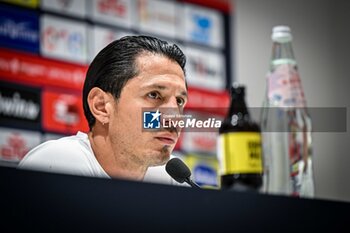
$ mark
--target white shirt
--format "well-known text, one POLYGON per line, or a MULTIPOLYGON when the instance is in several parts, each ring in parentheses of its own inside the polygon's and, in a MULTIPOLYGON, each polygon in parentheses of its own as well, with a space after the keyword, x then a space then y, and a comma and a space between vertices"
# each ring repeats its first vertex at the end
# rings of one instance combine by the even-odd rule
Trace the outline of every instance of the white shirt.
MULTIPOLYGON (((18 166, 19 168, 51 172, 94 177, 111 178, 103 169, 94 155, 87 134, 78 131, 77 135, 65 137, 55 140, 51 140, 41 144, 30 151, 21 161, 18 166)), ((147 171, 144 178, 144 182, 148 182, 177 185, 178 183, 169 176, 165 170, 165 165, 162 166, 150 167, 147 171)))

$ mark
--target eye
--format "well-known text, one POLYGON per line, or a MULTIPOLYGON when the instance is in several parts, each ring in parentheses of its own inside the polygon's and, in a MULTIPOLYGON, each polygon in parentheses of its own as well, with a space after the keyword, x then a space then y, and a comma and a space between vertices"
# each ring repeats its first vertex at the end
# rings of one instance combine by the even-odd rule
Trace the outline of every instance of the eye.
POLYGON ((182 98, 177 98, 177 104, 180 106, 184 106, 185 102, 186 101, 182 98))
POLYGON ((147 96, 152 99, 161 99, 161 95, 157 92, 150 92, 150 94, 149 92, 147 96))

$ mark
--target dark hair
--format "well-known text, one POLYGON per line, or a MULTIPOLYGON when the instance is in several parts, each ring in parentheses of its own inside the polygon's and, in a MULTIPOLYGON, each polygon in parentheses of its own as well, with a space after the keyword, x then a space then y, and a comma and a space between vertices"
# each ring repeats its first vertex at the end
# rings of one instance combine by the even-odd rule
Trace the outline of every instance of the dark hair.
POLYGON ((112 42, 99 52, 90 65, 85 80, 83 90, 83 103, 84 113, 89 125, 90 131, 95 123, 95 118, 92 114, 88 105, 87 98, 90 91, 93 87, 98 87, 104 91, 112 94, 117 99, 119 98, 123 87, 125 86, 128 80, 138 75, 139 70, 138 70, 135 62, 137 57, 143 53, 148 52, 165 56, 170 59, 178 63, 184 72, 185 74, 185 69, 186 57, 178 46, 174 44, 170 44, 166 42, 156 38, 148 36, 126 36, 118 40, 112 42))

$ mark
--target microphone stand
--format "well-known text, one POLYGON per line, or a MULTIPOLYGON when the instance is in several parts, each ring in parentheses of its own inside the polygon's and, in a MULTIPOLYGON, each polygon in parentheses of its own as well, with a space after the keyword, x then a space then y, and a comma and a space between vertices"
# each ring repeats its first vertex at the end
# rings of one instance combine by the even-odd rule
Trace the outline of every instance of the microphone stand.
POLYGON ((186 177, 188 178, 185 178, 185 182, 189 184, 192 188, 201 189, 201 187, 190 179, 190 177, 186 177))

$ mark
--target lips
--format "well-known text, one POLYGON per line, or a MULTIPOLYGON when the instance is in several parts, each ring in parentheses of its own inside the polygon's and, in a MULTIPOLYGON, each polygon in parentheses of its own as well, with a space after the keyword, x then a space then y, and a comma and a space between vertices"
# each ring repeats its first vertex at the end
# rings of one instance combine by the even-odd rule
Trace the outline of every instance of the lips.
POLYGON ((155 137, 158 140, 166 144, 172 145, 170 144, 175 144, 175 143, 177 139, 178 138, 170 134, 162 134, 164 135, 159 135, 155 137))

